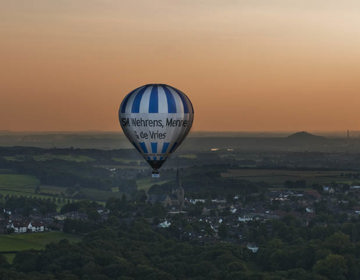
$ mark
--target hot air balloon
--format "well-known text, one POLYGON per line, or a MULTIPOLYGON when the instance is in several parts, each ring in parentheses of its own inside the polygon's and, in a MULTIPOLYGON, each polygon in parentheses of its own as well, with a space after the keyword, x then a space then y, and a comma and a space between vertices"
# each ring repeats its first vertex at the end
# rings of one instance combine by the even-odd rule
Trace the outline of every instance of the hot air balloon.
POLYGON ((124 133, 137 150, 140 153, 153 169, 152 174, 153 177, 159 177, 159 169, 170 155, 178 148, 189 132, 193 122, 194 112, 192 104, 189 98, 181 91, 171 86, 164 84, 148 84, 135 89, 127 95, 126 95, 121 104, 119 110, 119 120, 124 133))

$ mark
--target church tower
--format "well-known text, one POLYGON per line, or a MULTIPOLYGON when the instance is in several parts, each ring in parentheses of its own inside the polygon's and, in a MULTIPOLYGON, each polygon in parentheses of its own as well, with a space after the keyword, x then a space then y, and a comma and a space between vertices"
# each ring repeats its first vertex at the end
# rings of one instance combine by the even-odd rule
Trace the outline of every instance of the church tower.
POLYGON ((177 205, 179 208, 179 210, 183 210, 182 209, 184 205, 184 190, 182 186, 181 178, 180 177, 180 173, 179 169, 177 169, 176 176, 176 187, 174 188, 172 192, 173 196, 177 201, 178 202, 173 204, 177 204, 177 205))

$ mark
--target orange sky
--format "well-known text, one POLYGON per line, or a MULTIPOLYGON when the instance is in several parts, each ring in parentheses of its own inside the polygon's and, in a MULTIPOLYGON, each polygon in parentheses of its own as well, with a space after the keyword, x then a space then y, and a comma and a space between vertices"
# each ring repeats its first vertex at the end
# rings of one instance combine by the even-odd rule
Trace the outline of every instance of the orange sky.
POLYGON ((305 0, 147 0, 128 1, 123 0, 17 0, 2 2, 0 12, 0 130, 29 131, 120 130, 117 118, 117 110, 122 99, 132 89, 144 84, 157 82, 170 84, 186 92, 194 104, 195 112, 194 130, 238 131, 285 130, 360 130, 360 1, 305 0))

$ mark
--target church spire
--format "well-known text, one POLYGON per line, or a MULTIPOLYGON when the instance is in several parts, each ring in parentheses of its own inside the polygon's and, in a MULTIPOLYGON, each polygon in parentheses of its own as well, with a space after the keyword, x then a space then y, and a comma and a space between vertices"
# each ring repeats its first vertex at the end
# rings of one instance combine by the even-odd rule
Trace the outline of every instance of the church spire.
POLYGON ((182 184, 180 176, 180 171, 178 167, 177 169, 176 176, 176 180, 177 188, 182 188, 182 184))
POLYGON ((176 196, 179 204, 179 210, 181 210, 183 208, 184 204, 184 189, 183 189, 181 180, 180 176, 180 172, 179 168, 177 168, 176 177, 176 196))

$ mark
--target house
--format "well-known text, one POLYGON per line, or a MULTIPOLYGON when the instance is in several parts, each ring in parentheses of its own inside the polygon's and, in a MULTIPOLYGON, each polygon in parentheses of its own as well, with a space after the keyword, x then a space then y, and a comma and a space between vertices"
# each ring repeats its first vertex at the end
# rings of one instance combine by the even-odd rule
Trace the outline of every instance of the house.
POLYGON ((193 204, 194 205, 198 203, 204 203, 207 201, 204 199, 189 199, 189 203, 193 204))
POLYGON ((166 219, 165 221, 159 224, 158 227, 163 228, 168 228, 171 224, 171 222, 168 222, 166 219))
POLYGON ((259 247, 253 244, 247 244, 247 248, 251 251, 253 252, 251 253, 257 253, 259 249, 259 247))
POLYGON ((12 228, 13 229, 15 233, 26 233, 28 229, 29 223, 28 221, 15 221, 8 225, 8 228, 12 228))
POLYGON ((28 227, 28 231, 31 232, 43 232, 45 231, 45 227, 43 223, 44 222, 38 221, 33 221, 29 223, 28 227))
POLYGON ((253 220, 253 217, 245 216, 241 217, 238 217, 238 221, 241 222, 248 222, 253 220))
POLYGON ((323 192, 325 192, 331 194, 335 192, 334 188, 333 188, 329 186, 323 186, 323 192))
POLYGON ((14 221, 9 223, 7 227, 9 229, 13 229, 15 234, 16 233, 37 232, 42 232, 46 229, 43 222, 41 221, 32 221, 20 220, 18 221, 14 221))

